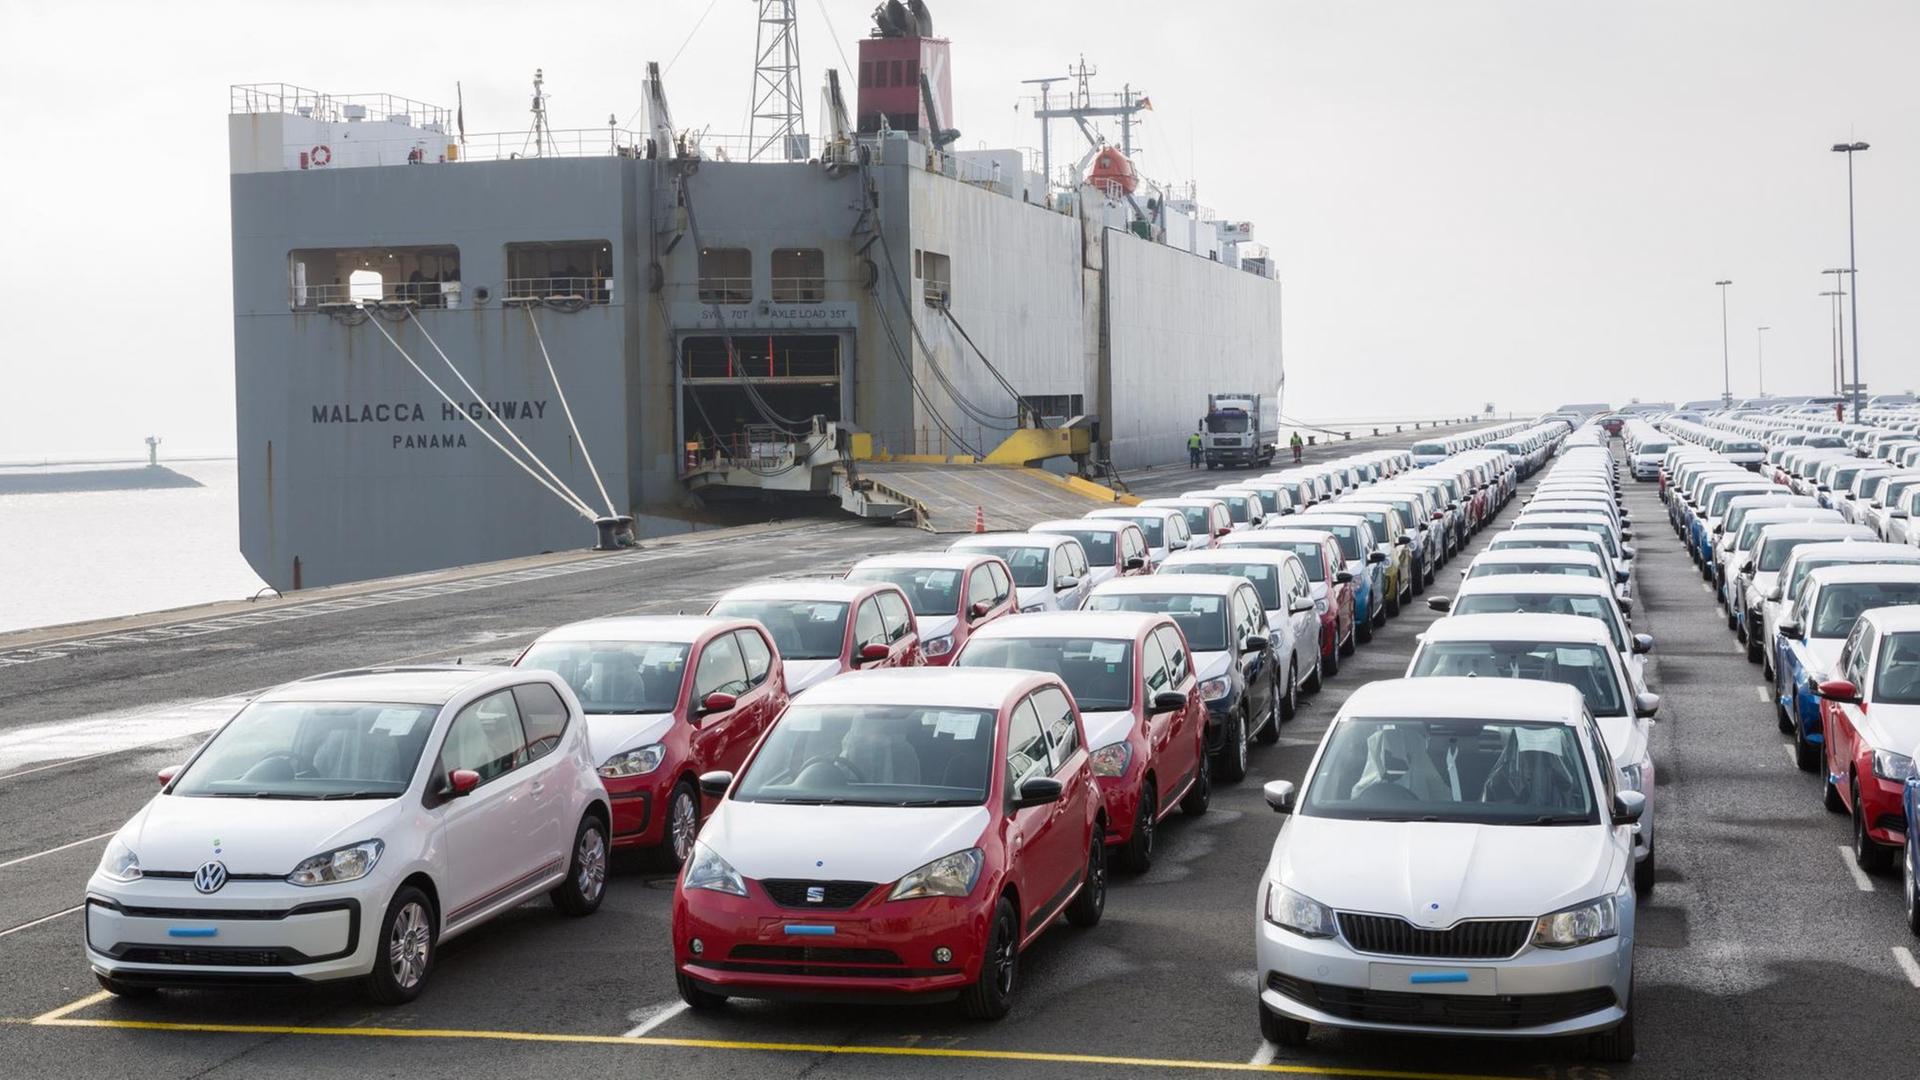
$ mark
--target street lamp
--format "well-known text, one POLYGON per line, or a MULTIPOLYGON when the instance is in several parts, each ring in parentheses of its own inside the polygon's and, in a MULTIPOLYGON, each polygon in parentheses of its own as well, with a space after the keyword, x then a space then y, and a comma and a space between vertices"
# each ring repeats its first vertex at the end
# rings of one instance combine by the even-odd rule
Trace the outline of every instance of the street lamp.
POLYGON ((1855 423, 1861 422, 1862 400, 1859 355, 1857 260, 1854 201, 1853 158, 1855 153, 1868 150, 1870 144, 1860 141, 1836 144, 1831 147, 1832 152, 1847 154, 1849 245, 1849 261, 1848 272, 1855 275, 1850 303, 1854 332, 1853 351, 1853 387, 1852 394, 1853 416, 1855 423))
POLYGON ((1847 276, 1853 272, 1847 268, 1829 268, 1822 271, 1822 275, 1833 275, 1836 279, 1834 291, 1822 294, 1833 297, 1835 334, 1835 376, 1833 386, 1835 396, 1844 396, 1844 387, 1847 381, 1845 372, 1846 342, 1845 332, 1846 322, 1842 298, 1850 295, 1847 285, 1847 276))
POLYGON ((1720 288, 1722 296, 1723 338, 1723 407, 1730 408, 1732 401, 1730 389, 1730 352, 1728 342, 1727 301, 1727 287, 1732 284, 1730 280, 1717 280, 1714 284, 1720 288))
POLYGON ((1757 395, 1765 398, 1764 385, 1764 333, 1772 328, 1764 325, 1756 327, 1756 365, 1757 395))
POLYGON ((1848 294, 1843 290, 1832 290, 1819 293, 1822 298, 1830 298, 1830 315, 1832 322, 1830 334, 1830 342, 1832 346, 1832 364, 1831 369, 1833 393, 1839 396, 1841 384, 1844 380, 1843 373, 1844 353, 1843 349, 1840 298, 1848 294))

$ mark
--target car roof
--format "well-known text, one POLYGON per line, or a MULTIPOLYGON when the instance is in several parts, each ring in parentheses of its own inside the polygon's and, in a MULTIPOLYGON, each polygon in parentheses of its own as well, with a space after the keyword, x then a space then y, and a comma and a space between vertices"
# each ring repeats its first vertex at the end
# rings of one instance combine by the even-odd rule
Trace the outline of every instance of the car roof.
MULTIPOLYGON (((1290 515, 1296 521, 1327 521, 1333 524, 1351 525, 1362 524, 1371 524, 1365 517, 1357 514, 1347 514, 1332 510, 1323 511, 1317 506, 1302 514, 1290 515)), ((1303 528, 1308 526, 1294 526, 1303 528)))
POLYGON ((1602 542, 1590 531, 1579 529, 1560 529, 1541 527, 1514 527, 1498 533, 1490 540, 1490 544, 1495 544, 1504 539, 1526 539, 1572 541, 1583 541, 1597 545, 1602 542))
POLYGON ((998 708, 1030 686, 1051 679, 1041 673, 1016 669, 981 667, 920 667, 872 670, 842 674, 810 687, 796 705, 876 704, 981 708, 998 708))
POLYGON ((1087 517, 1091 519, 1127 519, 1140 516, 1148 516, 1165 517, 1174 513, 1174 507, 1154 506, 1143 503, 1135 506, 1103 507, 1088 511, 1087 517))
POLYGON ((848 580, 840 578, 796 578, 757 582, 732 589, 722 594, 716 602, 751 600, 780 600, 853 602, 877 590, 892 591, 892 586, 881 582, 848 580))
POLYGON ((1213 499, 1181 496, 1179 497, 1164 497, 1145 500, 1139 505, 1152 508, 1176 508, 1189 506, 1210 505, 1217 504, 1221 500, 1213 499))
POLYGON ((1060 534, 1020 532, 994 532, 962 536, 949 545, 949 550, 1002 545, 1045 547, 1078 542, 1074 538, 1060 534))
POLYGON ((1308 542, 1315 543, 1334 542, 1329 534, 1321 530, 1288 528, 1263 529, 1249 532, 1234 533, 1220 539, 1221 547, 1257 546, 1258 540, 1275 540, 1289 542, 1308 542))
POLYGON ((317 675, 278 686, 258 696, 259 701, 329 701, 406 703, 444 705, 470 686, 509 675, 527 676, 529 672, 523 669, 484 665, 420 665, 349 669, 317 675))
POLYGON ((1262 561, 1276 563, 1283 563, 1289 560, 1298 560, 1298 556, 1289 551, 1266 548, 1251 543, 1242 543, 1223 548, 1181 551, 1170 554, 1161 566, 1178 565, 1198 565, 1262 561))
POLYGON ((1566 684, 1533 680, 1456 677, 1421 677, 1370 681, 1351 691, 1340 710, 1340 718, 1361 717, 1453 718, 1529 720, 1573 724, 1586 706, 1580 690, 1566 684))
POLYGON ((974 630, 970 638, 1057 638, 1078 637, 1098 639, 1134 638, 1152 626, 1169 621, 1169 617, 1158 613, 1061 611, 1024 614, 1016 618, 994 620, 974 630))
POLYGON ((1810 578, 1811 584, 1834 584, 1920 581, 1920 565, 1897 563, 1852 564, 1819 568, 1812 571, 1810 578))
POLYGON ((1869 609, 1861 614, 1863 618, 1870 618, 1881 630, 1891 632, 1907 632, 1920 631, 1920 606, 1910 605, 1895 606, 1869 609))
POLYGON ((1829 521, 1809 522, 1780 522, 1769 524, 1762 522, 1765 527, 1760 531, 1765 538, 1771 540, 1784 538, 1795 539, 1821 539, 1844 536, 1877 537, 1871 528, 1863 525, 1829 521))
POLYGON ((1600 566, 1600 557, 1592 550, 1522 548, 1518 549, 1486 549, 1473 558, 1471 564, 1478 564, 1482 562, 1543 563, 1586 560, 1600 566))
POLYGON ((1458 615, 1437 619, 1422 631, 1422 642, 1473 640, 1505 641, 1572 642, 1612 646, 1610 630, 1599 620, 1579 615, 1557 614, 1491 613, 1458 615))
POLYGON ((1138 594, 1151 595, 1181 594, 1228 595, 1236 588, 1250 586, 1246 578, 1235 575, 1184 574, 1180 575, 1134 577, 1111 579, 1094 588, 1092 595, 1138 594))
POLYGON ((1107 519, 1098 519, 1081 518, 1077 519, 1056 519, 1038 522, 1028 527, 1030 531, 1063 530, 1073 529, 1080 530, 1089 528, 1117 533, 1129 526, 1130 522, 1107 519))
POLYGON ((1875 540, 1842 542, 1832 541, 1798 546, 1790 556, 1790 560, 1808 560, 1822 558, 1838 558, 1844 561, 1866 563, 1896 561, 1920 562, 1920 547, 1875 540))
POLYGON ((636 615, 593 619, 566 624, 542 634, 538 641, 581 641, 594 640, 692 643, 708 633, 728 626, 747 625, 749 621, 732 617, 712 616, 636 615))
POLYGON ((859 561, 850 569, 873 568, 910 568, 963 569, 991 556, 984 553, 971 553, 943 551, 918 551, 870 556, 859 561))
POLYGON ((1600 595, 1614 600, 1612 588, 1604 579, 1558 575, 1525 574, 1521 575, 1492 575, 1466 579, 1460 584, 1459 595, 1471 593, 1559 593, 1600 595))

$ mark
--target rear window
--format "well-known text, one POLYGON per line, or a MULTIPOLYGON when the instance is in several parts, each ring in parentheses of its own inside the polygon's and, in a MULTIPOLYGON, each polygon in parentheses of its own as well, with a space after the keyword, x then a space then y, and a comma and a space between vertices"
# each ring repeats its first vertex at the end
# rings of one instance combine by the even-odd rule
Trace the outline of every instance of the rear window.
POLYGON ((1443 455, 1446 453, 1444 444, 1433 442, 1414 443, 1411 452, 1416 455, 1425 456, 1443 455))
POLYGON ((1134 611, 1169 615, 1176 621, 1186 636, 1190 649, 1196 652, 1216 652, 1225 650, 1228 634, 1225 598, 1211 595, 1181 594, 1139 594, 1118 593, 1092 596, 1085 607, 1092 611, 1134 611))
POLYGON ((957 569, 916 567, 869 567, 854 569, 848 576, 850 580, 887 582, 900 587, 907 595, 915 615, 951 615, 957 611, 961 571, 957 569))
POLYGON ((1422 647, 1416 659, 1411 676, 1460 676, 1525 679, 1556 682, 1575 687, 1585 696, 1590 711, 1596 716, 1626 716, 1625 698, 1607 650, 1591 644, 1446 641, 1422 647))
POLYGON ((1278 568, 1270 562, 1227 563, 1217 562, 1195 562, 1162 566, 1161 574, 1224 574, 1242 577, 1253 584, 1260 597, 1263 608, 1270 611, 1282 608, 1278 568))

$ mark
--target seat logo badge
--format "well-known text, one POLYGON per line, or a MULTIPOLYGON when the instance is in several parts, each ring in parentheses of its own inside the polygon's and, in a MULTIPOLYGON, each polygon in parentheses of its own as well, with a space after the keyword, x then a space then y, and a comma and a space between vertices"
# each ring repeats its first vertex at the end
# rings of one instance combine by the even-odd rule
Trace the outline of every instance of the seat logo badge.
POLYGON ((193 883, 197 891, 203 894, 211 894, 221 889, 228 879, 228 871, 222 862, 215 860, 206 863, 195 872, 193 883))
POLYGON ((806 902, 815 904, 823 903, 826 897, 826 890, 824 886, 813 885, 806 888, 806 902))

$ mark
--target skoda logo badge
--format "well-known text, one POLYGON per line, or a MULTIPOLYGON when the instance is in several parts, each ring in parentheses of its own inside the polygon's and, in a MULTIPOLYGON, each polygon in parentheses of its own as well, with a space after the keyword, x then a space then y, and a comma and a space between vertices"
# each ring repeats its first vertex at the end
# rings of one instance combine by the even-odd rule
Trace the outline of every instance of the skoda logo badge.
POLYGON ((215 860, 206 863, 195 872, 193 882, 197 891, 203 894, 211 894, 221 889, 228 879, 228 870, 221 861, 215 860))
POLYGON ((806 894, 806 898, 807 902, 816 904, 825 902, 826 891, 825 886, 813 885, 807 887, 806 894))

